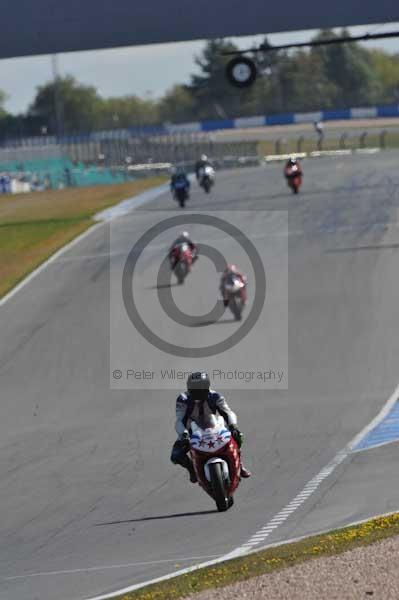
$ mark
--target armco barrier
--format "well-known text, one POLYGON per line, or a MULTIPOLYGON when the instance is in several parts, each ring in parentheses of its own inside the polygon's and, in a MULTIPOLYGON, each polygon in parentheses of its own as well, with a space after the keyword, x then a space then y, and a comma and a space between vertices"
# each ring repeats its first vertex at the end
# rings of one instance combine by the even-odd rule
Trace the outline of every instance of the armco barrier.
POLYGON ((164 135, 210 133, 218 130, 251 128, 256 127, 272 127, 278 125, 285 125, 307 123, 318 121, 348 120, 399 117, 399 105, 382 106, 318 111, 303 113, 287 113, 272 115, 262 115, 232 119, 201 121, 177 124, 167 123, 156 125, 90 132, 76 135, 67 135, 57 138, 53 136, 40 136, 5 140, 0 145, 4 148, 16 148, 37 146, 68 145, 82 143, 97 142, 114 139, 118 140, 129 139, 133 137, 142 138, 148 136, 166 136, 164 135))
POLYGON ((351 109, 342 109, 338 110, 333 110, 323 111, 323 120, 327 121, 340 120, 347 120, 352 118, 351 115, 351 109))
MULTIPOLYGON (((311 123, 315 121, 324 121, 345 120, 368 119, 386 117, 399 117, 399 105, 393 105, 389 106, 365 107, 319 111, 306 113, 287 113, 265 116, 242 117, 232 120, 219 120, 198 122, 187 124, 190 131, 205 132, 227 129, 241 129, 266 126, 285 125, 305 123, 311 123)), ((176 131, 176 125, 167 126, 166 124, 165 129, 168 132, 176 131)), ((179 127, 181 131, 185 130, 185 124, 180 124, 179 127)))
POLYGON ((235 120, 217 120, 215 121, 205 121, 200 124, 201 128, 201 131, 205 132, 218 130, 223 129, 230 129, 235 128, 235 120))
POLYGON ((395 105, 393 106, 385 106, 377 107, 377 116, 380 117, 399 117, 399 105, 395 105))
POLYGON ((284 125, 293 124, 294 122, 294 115, 293 113, 291 114, 286 114, 274 115, 265 117, 265 124, 269 126, 278 125, 284 125))

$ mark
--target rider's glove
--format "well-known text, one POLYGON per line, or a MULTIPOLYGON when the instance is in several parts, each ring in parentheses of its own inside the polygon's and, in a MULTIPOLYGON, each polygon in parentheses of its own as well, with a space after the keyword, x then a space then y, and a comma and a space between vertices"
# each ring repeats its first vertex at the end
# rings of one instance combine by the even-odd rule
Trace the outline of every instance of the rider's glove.
POLYGON ((235 440, 239 448, 241 448, 242 445, 244 440, 244 436, 242 432, 235 426, 230 426, 230 430, 232 434, 233 439, 235 440))

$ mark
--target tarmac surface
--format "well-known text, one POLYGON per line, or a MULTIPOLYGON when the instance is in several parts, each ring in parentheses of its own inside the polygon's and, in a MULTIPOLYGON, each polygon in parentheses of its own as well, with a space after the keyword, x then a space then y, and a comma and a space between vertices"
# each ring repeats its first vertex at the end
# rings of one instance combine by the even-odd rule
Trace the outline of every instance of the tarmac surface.
MULTIPOLYGON (((398 324, 398 153, 387 152, 376 155, 307 160, 301 194, 293 196, 282 181, 282 164, 220 173, 210 197, 193 185, 192 196, 183 214, 168 194, 93 232, 43 271, 0 309, 0 600, 80 600, 154 578, 235 550, 286 505, 377 413, 397 386, 398 324), (266 273, 267 293, 258 321, 246 337, 235 346, 216 355, 195 359, 162 351, 140 335, 127 316, 122 299, 122 273, 128 254, 142 234, 165 218, 193 213, 225 219, 241 229, 242 236, 232 237, 217 231, 212 225, 180 225, 175 229, 189 229, 195 239, 214 247, 248 271, 250 301, 243 323, 253 307, 257 277, 237 240, 250 237, 261 259, 266 273), (264 381, 214 380, 214 387, 224 392, 246 436, 243 456, 254 477, 240 484, 233 509, 223 514, 216 513, 212 501, 198 487, 188 483, 186 472, 168 461, 174 438, 174 400, 184 383, 175 376, 162 380, 161 370, 185 370, 196 367, 223 371, 282 371, 283 378, 264 381), (127 369, 155 372, 153 380, 137 380, 127 376, 127 369), (119 368, 123 378, 114 380, 112 373, 119 368)), ((341 464, 301 508, 272 533, 270 543, 329 528, 399 508, 397 478, 398 444, 354 454, 341 464)), ((139 259, 132 287, 138 310, 153 332, 180 347, 202 347, 222 341, 240 327, 227 313, 217 322, 178 324, 167 316, 158 301, 157 272, 175 232, 171 229, 152 241, 139 259)), ((170 287, 179 309, 195 317, 211 310, 217 298, 218 273, 208 258, 200 258, 184 286, 170 287)))

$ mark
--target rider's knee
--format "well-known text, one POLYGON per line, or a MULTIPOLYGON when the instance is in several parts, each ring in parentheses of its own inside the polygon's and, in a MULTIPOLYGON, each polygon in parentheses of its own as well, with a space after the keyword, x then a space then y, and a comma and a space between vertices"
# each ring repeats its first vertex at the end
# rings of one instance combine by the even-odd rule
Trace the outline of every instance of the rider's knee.
POLYGON ((182 460, 182 453, 180 448, 177 448, 173 447, 172 450, 171 454, 170 459, 173 464, 181 464, 182 460))

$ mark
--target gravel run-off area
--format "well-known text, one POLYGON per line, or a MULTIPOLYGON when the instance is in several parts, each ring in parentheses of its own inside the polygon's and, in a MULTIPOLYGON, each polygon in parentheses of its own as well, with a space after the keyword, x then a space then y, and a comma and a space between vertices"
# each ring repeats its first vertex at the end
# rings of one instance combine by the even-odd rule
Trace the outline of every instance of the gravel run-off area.
POLYGON ((263 600, 358 600, 368 598, 383 600, 399 600, 399 537, 394 537, 372 545, 355 549, 339 555, 313 559, 295 566, 258 577, 223 588, 210 590, 187 597, 185 600, 224 600, 228 598, 263 600))

